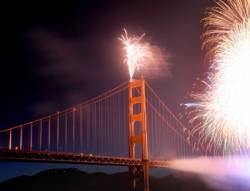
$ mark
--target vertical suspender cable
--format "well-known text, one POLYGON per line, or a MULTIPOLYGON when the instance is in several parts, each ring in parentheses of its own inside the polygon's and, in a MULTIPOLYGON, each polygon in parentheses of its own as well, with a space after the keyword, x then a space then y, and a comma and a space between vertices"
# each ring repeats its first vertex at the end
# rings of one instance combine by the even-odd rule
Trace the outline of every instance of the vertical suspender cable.
POLYGON ((65 135, 64 139, 65 137, 64 142, 65 146, 64 144, 65 147, 64 149, 66 150, 64 151, 67 151, 68 145, 68 116, 66 111, 65 116, 65 135))
POLYGON ((48 150, 50 151, 51 135, 51 117, 49 117, 48 122, 48 150))
POLYGON ((39 148, 41 152, 42 148, 42 136, 43 138, 42 134, 43 132, 42 131, 42 127, 43 123, 42 119, 40 119, 39 126, 39 148))
POLYGON ((12 129, 10 129, 9 132, 9 144, 8 147, 10 151, 12 148, 12 129))
POLYGON ((30 151, 32 151, 33 143, 33 124, 31 121, 30 126, 30 143, 29 147, 30 151))
POLYGON ((20 136, 19 145, 19 149, 22 150, 23 144, 23 128, 21 124, 20 129, 20 136))
POLYGON ((76 110, 77 109, 73 108, 72 117, 72 134, 73 148, 74 153, 75 151, 75 114, 76 110))
POLYGON ((79 113, 80 117, 80 151, 82 152, 83 137, 82 133, 83 135, 83 116, 82 105, 80 105, 80 115, 79 113))
POLYGON ((57 131, 56 136, 56 149, 58 152, 60 137, 60 131, 59 130, 60 120, 59 116, 60 118, 60 114, 61 113, 57 112, 57 120, 56 133, 57 131))

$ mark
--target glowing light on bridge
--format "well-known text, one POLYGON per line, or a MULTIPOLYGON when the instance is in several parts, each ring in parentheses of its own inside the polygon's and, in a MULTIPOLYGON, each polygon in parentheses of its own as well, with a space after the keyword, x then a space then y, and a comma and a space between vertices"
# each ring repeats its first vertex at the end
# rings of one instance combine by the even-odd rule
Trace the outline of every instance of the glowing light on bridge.
POLYGON ((242 149, 250 146, 250 119, 249 115, 250 101, 249 102, 250 94, 250 59, 249 55, 250 45, 250 0, 216 0, 217 6, 208 10, 207 16, 204 20, 204 24, 206 31, 203 36, 203 45, 208 51, 207 57, 211 59, 211 64, 210 71, 205 82, 205 92, 199 93, 195 93, 191 95, 196 102, 185 105, 190 109, 191 123, 196 126, 191 133, 199 133, 202 141, 206 140, 214 143, 223 148, 225 152, 242 149))

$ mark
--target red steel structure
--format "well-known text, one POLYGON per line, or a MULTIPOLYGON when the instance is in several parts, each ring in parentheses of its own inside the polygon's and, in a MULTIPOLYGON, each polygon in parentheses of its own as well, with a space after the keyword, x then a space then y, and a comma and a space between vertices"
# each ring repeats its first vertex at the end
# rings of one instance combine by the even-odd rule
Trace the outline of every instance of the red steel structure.
MULTIPOLYGON (((141 145, 142 154, 141 159, 143 168, 144 186, 144 191, 149 191, 149 157, 147 129, 147 123, 146 106, 145 83, 146 82, 142 79, 140 80, 131 80, 129 83, 129 94, 129 107, 128 111, 129 123, 129 158, 134 159, 136 159, 135 145, 137 144, 141 145), (137 135, 135 131, 136 126, 136 122, 139 128, 140 131, 137 135), (140 111, 136 112, 136 109, 140 111)), ((137 168, 131 167, 130 166, 131 180, 131 189, 134 190, 136 189, 136 180, 135 176, 137 172, 137 168)))

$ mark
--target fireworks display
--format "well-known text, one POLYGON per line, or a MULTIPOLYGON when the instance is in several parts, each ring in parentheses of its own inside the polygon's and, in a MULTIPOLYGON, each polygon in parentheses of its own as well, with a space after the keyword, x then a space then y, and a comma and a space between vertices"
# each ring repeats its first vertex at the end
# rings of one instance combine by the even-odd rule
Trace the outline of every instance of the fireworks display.
POLYGON ((193 124, 192 133, 200 136, 200 142, 207 142, 210 146, 215 144, 217 148, 222 148, 223 152, 226 153, 237 150, 241 150, 250 146, 250 117, 248 111, 250 107, 250 59, 249 55, 250 47, 250 0, 217 0, 215 7, 208 9, 207 16, 204 20, 205 32, 203 35, 203 46, 207 51, 211 66, 205 83, 205 90, 201 93, 194 93, 190 96, 196 101, 186 104, 189 109, 190 122, 193 124))
POLYGON ((129 37, 129 36, 126 30, 124 28, 124 35, 121 36, 121 38, 119 38, 122 42, 124 46, 125 54, 126 52, 126 58, 125 60, 128 66, 130 77, 132 80, 135 71, 137 68, 142 67, 143 63, 147 60, 145 59, 152 59, 152 52, 151 52, 149 44, 145 43, 142 42, 145 34, 142 35, 137 37, 138 36, 129 37))
POLYGON ((122 42, 125 55, 125 61, 128 67, 130 78, 131 79, 133 78, 134 74, 136 71, 140 71, 141 75, 149 77, 156 75, 158 76, 164 74, 169 74, 169 72, 168 68, 169 64, 167 62, 168 57, 164 51, 159 47, 151 44, 145 40, 145 34, 143 34, 139 36, 129 36, 128 32, 124 28, 124 34, 118 39, 122 42))

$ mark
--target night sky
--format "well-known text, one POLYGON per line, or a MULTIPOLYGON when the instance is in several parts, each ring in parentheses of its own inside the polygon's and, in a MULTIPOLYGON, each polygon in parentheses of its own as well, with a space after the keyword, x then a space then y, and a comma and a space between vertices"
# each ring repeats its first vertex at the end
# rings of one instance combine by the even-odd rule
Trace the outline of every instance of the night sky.
MULTIPOLYGON (((146 33, 152 42, 162 47, 170 55, 171 71, 172 75, 149 80, 149 82, 163 99, 177 115, 181 112, 180 104, 192 89, 197 77, 203 77, 208 65, 204 62, 204 54, 201 50, 200 36, 202 32, 201 20, 207 7, 213 4, 212 0, 162 0, 142 1, 88 0, 63 2, 54 0, 49 2, 38 0, 31 3, 22 1, 16 2, 12 1, 2 5, 1 40, 2 53, 0 58, 1 66, 0 74, 1 92, 1 101, 0 129, 4 129, 59 110, 81 102, 115 86, 128 79, 127 66, 123 63, 121 43, 117 39, 125 27, 130 33, 139 34, 146 33)), ((55 166, 47 164, 0 163, 0 180, 25 173, 30 174, 46 168, 51 168, 55 166)), ((93 167, 92 170, 97 170, 100 168, 93 167)))

